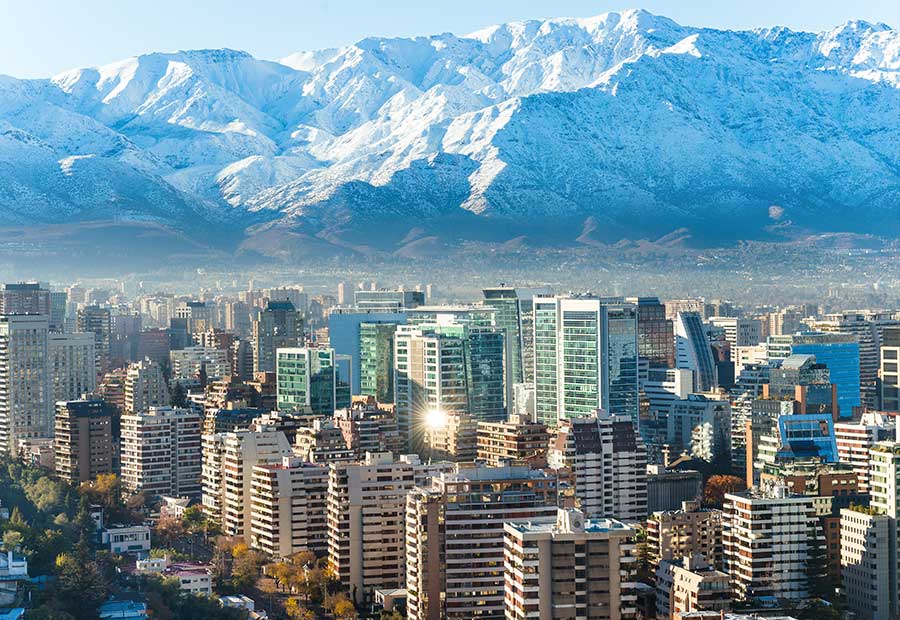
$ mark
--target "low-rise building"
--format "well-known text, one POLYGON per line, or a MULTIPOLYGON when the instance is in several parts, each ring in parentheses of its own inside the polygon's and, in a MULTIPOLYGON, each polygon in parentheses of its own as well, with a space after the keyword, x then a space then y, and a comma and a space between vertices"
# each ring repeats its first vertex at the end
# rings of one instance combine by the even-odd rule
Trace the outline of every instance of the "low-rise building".
POLYGON ((657 618, 670 618, 677 614, 695 611, 723 611, 729 609, 732 596, 729 575, 716 569, 700 554, 673 560, 663 560, 656 572, 657 596, 657 618))
POLYGON ((115 555, 131 555, 142 558, 149 554, 151 547, 151 533, 150 528, 144 525, 135 525, 131 526, 121 525, 112 525, 101 531, 101 543, 109 548, 110 552, 115 555))

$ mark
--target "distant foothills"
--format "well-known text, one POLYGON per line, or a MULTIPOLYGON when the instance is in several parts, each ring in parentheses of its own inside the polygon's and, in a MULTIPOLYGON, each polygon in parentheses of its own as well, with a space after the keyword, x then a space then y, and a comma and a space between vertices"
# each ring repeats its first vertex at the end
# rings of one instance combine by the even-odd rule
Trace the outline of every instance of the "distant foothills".
POLYGON ((519 22, 490 27, 463 37, 449 34, 403 39, 368 38, 344 48, 302 52, 274 62, 226 49, 147 54, 102 67, 75 69, 42 81, 0 77, 0 264, 42 257, 121 262, 192 257, 288 263, 355 256, 387 261, 470 255, 504 257, 573 251, 580 256, 623 256, 640 262, 673 252, 778 244, 797 247, 891 250, 900 228, 900 33, 883 24, 849 22, 821 34, 776 27, 747 32, 689 27, 638 9, 586 18, 519 22))

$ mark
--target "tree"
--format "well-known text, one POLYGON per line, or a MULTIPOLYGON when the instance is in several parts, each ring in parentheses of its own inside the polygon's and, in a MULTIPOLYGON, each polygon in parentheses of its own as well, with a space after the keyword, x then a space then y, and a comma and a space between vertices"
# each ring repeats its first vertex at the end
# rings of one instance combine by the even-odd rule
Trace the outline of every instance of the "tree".
POLYGON ((315 620, 315 616, 313 612, 300 604, 299 599, 291 598, 286 601, 285 606, 285 610, 288 617, 292 620, 315 620))
POLYGON ((340 600, 333 606, 333 614, 337 620, 357 620, 358 614, 355 607, 351 601, 347 598, 340 600))
POLYGON ((186 390, 180 382, 175 382, 174 386, 171 390, 170 403, 172 407, 185 407, 187 404, 187 395, 186 390))
POLYGON ((62 609, 60 601, 51 600, 35 608, 28 613, 29 620, 75 620, 74 616, 63 608, 62 609))
POLYGON ((340 592, 328 597, 325 601, 325 608, 334 616, 336 620, 356 620, 358 616, 355 606, 345 593, 340 592))
POLYGON ((711 508, 721 508, 726 494, 737 492, 746 488, 745 481, 741 478, 730 475, 713 475, 708 479, 704 489, 704 505, 711 508))
POLYGON ((64 603, 64 608, 74 615, 78 620, 96 617, 96 611, 99 605, 106 599, 107 591, 107 585, 96 562, 88 561, 86 553, 77 555, 69 554, 63 554, 57 557, 56 564, 58 578, 59 600, 64 603))
POLYGON ((655 577, 651 560, 651 549, 648 541, 646 529, 642 527, 637 531, 636 539, 635 556, 637 561, 635 568, 635 577, 637 581, 651 585, 655 585, 655 577))
POLYGON ((24 538, 22 532, 14 530, 8 530, 3 535, 2 539, 4 548, 9 551, 16 550, 21 544, 24 538))
POLYGON ((231 582, 235 589, 244 592, 254 587, 259 576, 259 572, 262 562, 260 555, 256 551, 250 550, 244 543, 238 543, 232 550, 233 561, 231 582))

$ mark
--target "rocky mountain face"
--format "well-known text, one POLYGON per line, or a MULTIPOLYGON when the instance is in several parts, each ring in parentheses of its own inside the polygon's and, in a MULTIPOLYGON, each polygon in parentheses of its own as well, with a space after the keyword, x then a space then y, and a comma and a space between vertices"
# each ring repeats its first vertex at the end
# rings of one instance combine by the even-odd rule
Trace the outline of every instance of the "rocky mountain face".
POLYGON ((223 237, 246 250, 289 259, 341 251, 415 257, 471 243, 601 247, 641 241, 711 245, 745 239, 788 239, 833 232, 897 236, 900 224, 900 33, 886 26, 854 21, 820 34, 778 29, 730 31, 687 27, 641 10, 585 18, 509 23, 462 36, 446 34, 408 39, 370 38, 344 48, 297 53, 274 63, 228 49, 149 54, 98 68, 76 69, 43 81, 0 77, 0 227, 106 222, 159 224, 193 239, 223 237))

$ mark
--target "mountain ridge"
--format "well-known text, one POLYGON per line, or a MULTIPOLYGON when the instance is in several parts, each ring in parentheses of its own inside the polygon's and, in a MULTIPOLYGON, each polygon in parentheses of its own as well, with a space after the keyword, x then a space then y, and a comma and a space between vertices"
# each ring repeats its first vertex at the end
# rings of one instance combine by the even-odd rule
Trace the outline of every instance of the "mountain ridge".
POLYGON ((688 27, 640 9, 587 17, 501 23, 460 37, 449 33, 414 38, 366 38, 350 46, 293 54, 278 61, 260 60, 240 50, 197 50, 146 54, 99 67, 68 70, 44 81, 0 77, 0 226, 102 220, 149 221, 200 236, 243 238, 243 249, 291 258, 313 251, 414 256, 418 247, 457 249, 471 241, 519 246, 589 246, 674 237, 685 243, 712 245, 744 239, 787 240, 829 233, 897 235, 900 200, 900 117, 900 34, 886 25, 852 21, 818 34, 777 27, 740 31, 688 27))

